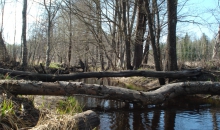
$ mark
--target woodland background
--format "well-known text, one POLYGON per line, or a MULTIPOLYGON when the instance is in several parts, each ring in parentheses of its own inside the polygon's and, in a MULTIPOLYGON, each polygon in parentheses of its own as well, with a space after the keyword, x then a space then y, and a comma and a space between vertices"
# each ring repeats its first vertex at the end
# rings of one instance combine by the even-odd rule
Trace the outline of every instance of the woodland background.
MULTIPOLYGON (((57 0, 59 1, 48 0, 22 1, 23 9, 18 13, 22 13, 22 33, 21 44, 9 44, 3 41, 4 27, 7 23, 3 23, 5 16, 4 11, 7 4, 20 1, 11 1, 1 0, 1 14, 2 18, 1 31, 1 52, 5 60, 9 60, 5 57, 10 57, 10 60, 19 62, 24 68, 28 65, 35 65, 43 62, 48 67, 52 61, 70 66, 77 65, 80 60, 84 62, 90 69, 102 71, 109 70, 134 69, 154 65, 157 71, 164 70, 176 70, 181 68, 184 63, 200 64, 201 62, 205 64, 212 64, 206 61, 212 60, 213 50, 215 45, 218 32, 210 39, 204 32, 200 38, 192 36, 186 32, 183 33, 186 35, 178 35, 177 32, 181 31, 176 28, 177 24, 182 24, 185 29, 188 25, 193 24, 200 26, 208 26, 212 31, 211 25, 218 25, 219 19, 218 17, 220 5, 206 10, 216 19, 212 24, 206 19, 202 19, 203 15, 195 12, 179 13, 184 9, 192 7, 186 4, 191 0, 100 0, 57 0), (36 22, 29 26, 27 31, 27 10, 29 2, 37 4, 40 8, 39 17, 35 18, 36 22), (195 18, 197 17, 202 18, 199 22, 189 18, 195 18)), ((10 32, 15 34, 19 31, 16 28, 10 32)))

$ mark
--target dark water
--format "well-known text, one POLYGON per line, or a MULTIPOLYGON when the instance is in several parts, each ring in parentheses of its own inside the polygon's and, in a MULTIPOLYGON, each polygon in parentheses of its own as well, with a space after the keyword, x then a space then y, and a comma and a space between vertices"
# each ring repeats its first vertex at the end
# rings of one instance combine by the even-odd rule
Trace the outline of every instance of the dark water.
POLYGON ((185 103, 179 102, 173 106, 167 107, 156 106, 152 105, 153 106, 147 106, 146 108, 142 108, 133 104, 128 104, 128 103, 106 100, 99 99, 88 97, 76 97, 82 103, 83 103, 86 108, 95 110, 99 114, 100 120, 100 124, 98 128, 100 130, 159 130, 174 130, 172 129, 179 130, 216 130, 220 129, 220 111, 219 107, 216 107, 209 104, 185 103), (182 105, 176 105, 180 103, 182 105))

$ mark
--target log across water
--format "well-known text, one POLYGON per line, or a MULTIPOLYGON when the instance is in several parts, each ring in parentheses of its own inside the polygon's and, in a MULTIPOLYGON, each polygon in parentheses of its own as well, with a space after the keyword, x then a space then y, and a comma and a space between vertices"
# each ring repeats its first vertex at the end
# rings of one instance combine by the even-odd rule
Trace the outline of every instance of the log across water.
POLYGON ((140 103, 143 105, 151 105, 160 104, 168 100, 178 96, 197 94, 213 94, 220 95, 220 82, 205 82, 201 81, 195 82, 182 82, 165 85, 158 89, 154 91, 147 92, 132 90, 124 88, 112 86, 99 85, 93 84, 86 84, 79 82, 67 82, 63 81, 57 82, 39 82, 33 81, 13 80, 0 80, 0 86, 10 92, 14 94, 35 95, 88 95, 93 97, 107 99, 123 101, 128 102, 133 102, 140 103))
POLYGON ((7 74, 11 76, 15 76, 19 78, 23 78, 33 80, 44 81, 48 82, 63 81, 73 80, 87 78, 94 78, 113 77, 125 77, 140 76, 147 77, 166 78, 183 78, 196 76, 201 74, 201 68, 188 70, 178 71, 153 71, 135 70, 122 71, 104 72, 87 72, 83 73, 67 74, 56 75, 52 74, 39 74, 30 72, 22 71, 18 71, 0 68, 0 74, 4 74, 3 75, 7 74))

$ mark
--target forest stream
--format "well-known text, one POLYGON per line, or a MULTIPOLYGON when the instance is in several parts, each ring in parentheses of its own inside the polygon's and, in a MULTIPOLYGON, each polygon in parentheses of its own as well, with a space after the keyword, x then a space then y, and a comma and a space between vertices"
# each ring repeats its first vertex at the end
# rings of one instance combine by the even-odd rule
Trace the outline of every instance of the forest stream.
MULTIPOLYGON (((220 111, 218 103, 209 103, 202 101, 195 96, 190 96, 189 98, 179 99, 176 101, 171 101, 170 103, 158 106, 152 105, 144 108, 134 104, 110 100, 96 99, 97 98, 77 96, 77 100, 84 104, 85 109, 92 109, 97 112, 100 118, 100 124, 97 129, 102 130, 155 130, 159 129, 172 130, 172 129, 179 130, 209 130, 214 129, 216 130, 220 128, 220 111)), ((106 85, 111 85, 115 82, 111 82, 105 78, 102 83, 106 85)), ((87 80, 86 83, 93 83, 100 84, 100 80, 87 80)))

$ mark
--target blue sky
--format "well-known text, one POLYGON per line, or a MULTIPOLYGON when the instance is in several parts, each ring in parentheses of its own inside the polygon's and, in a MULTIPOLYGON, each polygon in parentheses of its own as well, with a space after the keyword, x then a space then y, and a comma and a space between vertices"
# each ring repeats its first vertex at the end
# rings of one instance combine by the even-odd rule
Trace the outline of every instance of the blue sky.
MULTIPOLYGON (((183 18, 179 19, 183 21, 185 20, 189 20, 200 23, 202 24, 196 24, 185 22, 179 22, 177 28, 177 35, 180 36, 184 36, 187 32, 191 37, 192 38, 198 38, 203 34, 201 33, 205 33, 210 39, 214 37, 217 33, 220 20, 220 16, 217 14, 220 14, 220 8, 218 5, 218 0, 178 0, 179 4, 181 5, 185 3, 183 9, 177 14, 181 16, 183 15, 188 17, 183 18), (214 10, 219 12, 215 14, 215 18, 214 15, 210 12, 214 10)), ((12 3, 16 0, 5 0, 10 3, 6 3, 5 9, 4 22, 4 38, 7 43, 14 44, 15 19, 16 16, 16 43, 20 43, 21 39, 21 31, 20 31, 22 27, 22 16, 21 18, 22 10, 22 1, 24 0, 18 0, 18 2, 16 3, 12 3)), ((28 21, 27 20, 28 25, 28 29, 30 29, 34 22, 39 19, 40 12, 39 7, 39 5, 34 2, 33 1, 33 0, 28 0, 28 17, 27 15, 28 21)), ((177 9, 182 9, 180 5, 177 9)), ((36 1, 43 1, 41 0, 34 0, 36 1)))
MULTIPOLYGON (((181 20, 192 20, 196 22, 200 23, 203 25, 198 24, 188 23, 181 23, 183 22, 178 23, 177 33, 180 35, 184 35, 185 33, 183 32, 188 32, 191 36, 192 37, 198 38, 201 37, 202 33, 205 33, 209 38, 213 38, 216 34, 218 32, 218 28, 220 23, 220 18, 219 14, 220 12, 220 8, 218 5, 218 0, 188 0, 186 4, 185 3, 185 8, 183 8, 179 14, 180 15, 185 14, 189 16, 184 19, 181 20), (213 11, 218 11, 218 13, 215 13, 214 15, 213 11)), ((179 2, 184 1, 186 0, 179 0, 179 2)))

